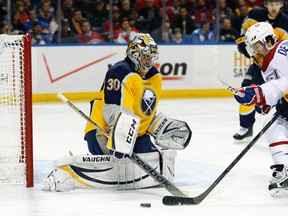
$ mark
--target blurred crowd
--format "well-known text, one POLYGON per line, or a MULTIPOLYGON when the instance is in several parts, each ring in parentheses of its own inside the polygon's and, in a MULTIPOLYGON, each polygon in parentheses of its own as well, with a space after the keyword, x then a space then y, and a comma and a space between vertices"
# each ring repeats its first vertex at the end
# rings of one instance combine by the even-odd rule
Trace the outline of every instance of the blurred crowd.
MULTIPOLYGON (((113 4, 110 7, 109 0, 62 0, 59 8, 56 0, 11 0, 10 34, 23 34, 28 33, 32 35, 32 44, 71 43, 93 44, 98 43, 127 43, 139 32, 150 33, 156 42, 161 43, 190 43, 213 42, 232 42, 239 37, 242 22, 252 8, 257 7, 264 7, 263 0, 219 0, 219 11, 216 10, 216 0, 112 0, 113 4), (216 37, 216 20, 219 20, 218 32, 218 37, 216 37), (57 22, 61 19, 61 23, 57 22)), ((0 0, 0 34, 8 34, 8 9, 7 0, 0 0)), ((286 6, 282 9, 286 12, 286 6)))

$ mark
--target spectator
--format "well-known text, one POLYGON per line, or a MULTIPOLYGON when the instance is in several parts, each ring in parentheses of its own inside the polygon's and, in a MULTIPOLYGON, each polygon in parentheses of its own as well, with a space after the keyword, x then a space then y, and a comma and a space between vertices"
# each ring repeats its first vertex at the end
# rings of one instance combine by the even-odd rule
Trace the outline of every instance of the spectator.
POLYGON ((8 8, 7 3, 6 1, 0 1, 0 23, 4 21, 7 17, 5 16, 7 16, 7 12, 8 8))
POLYGON ((162 7, 158 9, 156 14, 154 18, 150 21, 148 29, 148 32, 152 32, 152 31, 161 27, 162 26, 163 18, 164 14, 166 16, 166 20, 169 20, 169 18, 166 12, 167 11, 164 11, 163 7, 162 7))
POLYGON ((41 25, 42 23, 42 29, 43 33, 49 34, 50 24, 54 17, 53 18, 53 14, 50 10, 50 2, 46 1, 43 1, 41 5, 41 7, 40 11, 37 15, 37 20, 41 25))
POLYGON ((264 3, 263 2, 265 1, 261 0, 247 0, 247 4, 248 3, 250 7, 255 8, 255 7, 262 8, 264 7, 264 3))
POLYGON ((238 9, 237 7, 239 14, 238 16, 238 12, 236 16, 235 15, 232 22, 232 26, 239 32, 241 32, 242 24, 244 19, 248 16, 249 12, 252 8, 248 6, 248 5, 244 0, 240 0, 239 2, 238 9))
POLYGON ((172 30, 170 28, 170 21, 168 20, 166 20, 166 22, 162 24, 160 28, 154 30, 151 34, 152 38, 157 42, 162 42, 166 43, 173 42, 173 37, 172 30))
POLYGON ((71 21, 73 14, 74 9, 73 6, 74 1, 72 0, 63 0, 62 3, 62 9, 63 17, 69 20, 70 21, 71 21))
POLYGON ((175 28, 173 32, 173 42, 178 43, 183 43, 183 37, 182 30, 179 28, 175 28))
POLYGON ((108 18, 109 13, 108 12, 106 8, 103 0, 95 0, 95 1, 91 8, 90 12, 87 13, 87 17, 89 20, 93 30, 97 31, 98 32, 103 32, 103 26, 105 22, 108 18))
POLYGON ((226 2, 227 6, 231 8, 233 11, 234 13, 235 11, 235 10, 238 4, 238 2, 237 4, 238 0, 230 0, 226 2))
POLYGON ((29 8, 33 8, 32 7, 35 9, 36 9, 36 5, 34 6, 33 7, 33 2, 30 1, 32 0, 22 0, 24 6, 24 10, 28 13, 29 8))
POLYGON ((253 8, 249 6, 249 4, 245 1, 247 0, 238 0, 237 2, 239 3, 237 4, 238 6, 235 10, 235 12, 237 16, 241 16, 242 14, 241 15, 241 10, 244 10, 241 8, 245 6, 246 8, 247 6, 248 13, 252 8, 253 10, 253 8))
MULTIPOLYGON (((69 23, 68 19, 64 19, 62 22, 61 37, 61 42, 62 44, 69 43, 78 43, 80 42, 78 38, 77 38, 75 33, 71 31, 70 27, 70 23, 69 23)), ((58 31, 56 31, 53 37, 53 43, 59 43, 58 38, 58 31)))
POLYGON ((28 20, 28 16, 25 10, 24 3, 21 1, 17 1, 16 4, 16 10, 19 14, 20 15, 20 19, 19 20, 21 24, 25 24, 23 23, 25 22, 28 20))
POLYGON ((80 9, 75 9, 73 12, 73 16, 70 21, 71 21, 71 30, 76 34, 80 34, 82 33, 81 26, 81 22, 84 20, 82 12, 80 9))
POLYGON ((124 18, 121 20, 120 29, 116 30, 114 36, 113 41, 117 43, 127 43, 133 39, 139 32, 136 28, 132 27, 130 27, 129 19, 128 18, 124 18))
MULTIPOLYGON (((24 24, 25 31, 26 33, 30 33, 32 30, 32 26, 34 22, 38 21, 37 18, 37 14, 36 9, 32 8, 29 8, 28 13, 28 19, 24 24)), ((40 22, 42 26, 42 28, 46 25, 44 24, 43 24, 40 22)))
POLYGON ((126 17, 126 19, 129 15, 131 11, 131 7, 130 0, 123 0, 121 3, 120 9, 121 17, 125 18, 123 17, 126 17))
POLYGON ((206 8, 212 11, 214 7, 215 9, 216 7, 216 1, 214 0, 205 0, 205 4, 206 8))
POLYGON ((180 28, 182 31, 183 35, 187 34, 190 35, 196 28, 193 20, 190 18, 188 8, 185 6, 181 6, 179 14, 176 18, 177 19, 172 20, 171 26, 173 30, 176 28, 180 28))
MULTIPOLYGON (((114 5, 112 12, 113 21, 112 28, 114 32, 119 29, 120 29, 120 20, 121 16, 119 7, 115 6, 114 5)), ((104 32, 108 33, 109 31, 110 25, 110 21, 111 20, 107 19, 104 24, 104 32)))
POLYGON ((38 3, 33 3, 34 6, 35 4, 35 9, 39 8, 37 9, 41 10, 41 8, 43 4, 43 3, 51 5, 50 6, 49 11, 52 15, 55 11, 54 8, 56 4, 56 1, 58 0, 44 0, 36 1, 36 0, 34 1, 38 3))
POLYGON ((222 21, 222 27, 220 31, 220 41, 223 42, 233 42, 240 36, 238 31, 233 27, 232 26, 231 20, 228 18, 224 18, 222 21))
POLYGON ((13 25, 14 29, 14 31, 19 31, 20 34, 22 34, 26 31, 25 30, 23 23, 21 23, 20 18, 21 20, 21 16, 19 11, 14 11, 12 14, 12 19, 11 24, 13 25))
MULTIPOLYGON (((136 7, 139 11, 142 10, 146 5, 146 0, 136 0, 136 2, 135 9, 136 7)), ((152 5, 157 8, 158 6, 159 8, 159 2, 158 4, 157 0, 152 0, 152 5)))
POLYGON ((191 16, 192 14, 192 19, 193 19, 196 26, 199 27, 200 24, 203 19, 207 19, 211 21, 212 23, 213 19, 212 12, 209 8, 207 8, 206 4, 206 0, 197 0, 197 4, 196 5, 195 10, 193 10, 191 16))
POLYGON ((134 10, 131 10, 130 15, 129 13, 130 26, 133 27, 137 28, 140 32, 146 32, 148 28, 149 23, 147 19, 146 21, 143 17, 139 17, 139 13, 136 9, 132 9, 134 10))
POLYGON ((196 0, 180 0, 180 6, 183 6, 187 8, 189 12, 194 10, 196 6, 196 0))
MULTIPOLYGON (((86 19, 86 12, 90 11, 92 6, 94 5, 97 0, 74 0, 71 2, 70 0, 69 5, 69 7, 75 8, 72 10, 77 9, 81 9, 82 13, 83 12, 85 13, 83 14, 86 19)), ((105 1, 109 2, 109 0, 102 0, 105 1)))
MULTIPOLYGON (((163 0, 154 0, 153 3, 154 6, 158 8, 163 6, 163 0)), ((164 1, 166 5, 167 6, 172 6, 172 1, 174 0, 166 0, 164 1)))
POLYGON ((169 18, 171 20, 175 19, 179 14, 180 8, 180 0, 173 0, 172 6, 167 6, 166 11, 169 18))
POLYGON ((43 33, 42 31, 42 27, 41 23, 36 21, 37 22, 34 22, 32 26, 31 39, 31 43, 34 44, 47 44, 51 43, 52 40, 51 39, 50 34, 43 33))
POLYGON ((139 10, 139 16, 141 16, 149 22, 157 16, 158 8, 153 5, 153 0, 145 0, 145 4, 143 8, 139 10))
POLYGON ((191 33, 191 38, 193 43, 200 43, 213 42, 215 41, 214 36, 213 30, 212 32, 210 29, 210 20, 207 20, 205 19, 201 21, 200 26, 198 29, 194 30, 192 34, 191 33))
MULTIPOLYGON (((54 11, 53 14, 53 18, 51 22, 50 23, 49 28, 49 32, 52 38, 53 36, 58 29, 58 25, 57 12, 54 11)), ((61 16, 61 19, 63 19, 63 16, 61 16)))
POLYGON ((0 34, 8 34, 8 26, 6 22, 0 22, 0 34))
MULTIPOLYGON (((4 21, 5 22, 0 22, 0 34, 8 34, 8 28, 8 24, 4 21)), ((23 32, 16 29, 15 30, 12 24, 10 27, 10 32, 9 34, 12 35, 16 35, 23 34, 23 32)))
MULTIPOLYGON (((219 0, 219 10, 220 20, 221 22, 223 18, 229 18, 231 19, 234 15, 234 13, 232 9, 228 7, 227 8, 226 0, 219 0)), ((213 16, 213 19, 216 20, 217 11, 216 7, 215 10, 214 8, 212 12, 213 16)))
POLYGON ((92 31, 91 26, 89 20, 85 19, 81 22, 81 27, 82 33, 77 35, 77 36, 81 43, 90 44, 95 44, 104 43, 106 42, 98 32, 94 31, 92 31))
POLYGON ((288 15, 288 0, 284 0, 284 6, 282 7, 282 11, 286 14, 288 15))

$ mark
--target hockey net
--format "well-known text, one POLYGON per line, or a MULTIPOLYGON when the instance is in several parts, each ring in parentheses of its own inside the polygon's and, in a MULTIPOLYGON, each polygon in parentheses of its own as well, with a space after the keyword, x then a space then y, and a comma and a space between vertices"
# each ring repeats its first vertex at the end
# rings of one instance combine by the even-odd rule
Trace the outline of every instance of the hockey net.
POLYGON ((27 187, 33 187, 33 162, 32 139, 32 97, 31 74, 31 39, 30 35, 0 35, 0 184, 26 184, 27 187))

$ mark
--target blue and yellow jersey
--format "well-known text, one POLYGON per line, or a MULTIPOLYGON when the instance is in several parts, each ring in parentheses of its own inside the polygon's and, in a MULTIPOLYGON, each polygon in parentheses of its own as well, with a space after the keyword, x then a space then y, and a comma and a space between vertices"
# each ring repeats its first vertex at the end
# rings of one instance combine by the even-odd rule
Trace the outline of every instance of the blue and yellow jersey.
MULTIPOLYGON (((254 8, 249 12, 248 17, 243 21, 241 33, 243 36, 248 29, 248 28, 258 22, 267 22, 271 24, 273 26, 275 34, 279 41, 280 40, 287 40, 288 38, 288 16, 281 12, 279 14, 275 20, 272 20, 268 18, 268 10, 264 8, 254 8)), ((254 58, 258 62, 262 65, 262 61, 259 57, 255 55, 254 58)))
MULTIPOLYGON (((141 119, 138 136, 141 136, 145 134, 156 112, 161 92, 162 84, 162 78, 158 70, 154 67, 151 68, 143 78, 137 73, 136 73, 132 63, 128 57, 126 59, 117 63, 110 68, 107 73, 99 95, 92 103, 90 118, 106 131, 109 131, 109 127, 111 123, 109 119, 113 119, 116 112, 119 111, 127 111, 133 113, 141 119)), ((86 124, 85 134, 96 128, 89 123, 86 124)))

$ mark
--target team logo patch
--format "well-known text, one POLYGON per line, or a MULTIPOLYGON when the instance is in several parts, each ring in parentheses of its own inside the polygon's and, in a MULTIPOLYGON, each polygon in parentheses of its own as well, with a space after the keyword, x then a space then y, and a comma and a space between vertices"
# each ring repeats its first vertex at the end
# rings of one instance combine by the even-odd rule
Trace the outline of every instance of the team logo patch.
POLYGON ((152 113, 155 107, 156 101, 156 95, 154 91, 150 89, 146 89, 144 92, 141 103, 141 107, 144 114, 148 116, 150 116, 152 113))

